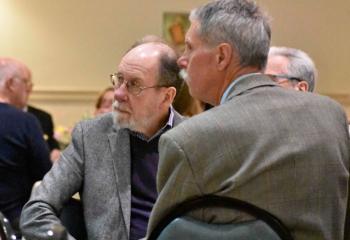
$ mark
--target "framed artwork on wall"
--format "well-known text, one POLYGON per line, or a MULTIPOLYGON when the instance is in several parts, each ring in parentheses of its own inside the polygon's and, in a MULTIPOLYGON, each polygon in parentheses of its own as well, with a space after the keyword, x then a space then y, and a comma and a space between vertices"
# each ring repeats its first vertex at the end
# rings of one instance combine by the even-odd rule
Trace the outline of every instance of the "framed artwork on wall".
POLYGON ((170 44, 175 47, 178 51, 182 52, 184 48, 185 38, 186 31, 187 31, 190 25, 189 19, 188 18, 189 14, 187 13, 183 13, 165 12, 163 15, 163 38, 170 44))

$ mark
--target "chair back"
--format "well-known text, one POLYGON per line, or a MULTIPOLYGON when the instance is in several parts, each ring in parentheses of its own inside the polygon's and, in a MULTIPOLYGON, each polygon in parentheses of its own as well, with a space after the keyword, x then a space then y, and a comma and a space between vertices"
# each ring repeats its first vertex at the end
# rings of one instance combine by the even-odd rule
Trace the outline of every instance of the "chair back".
POLYGON ((0 240, 16 240, 17 238, 8 219, 0 212, 0 240))
POLYGON ((233 198, 224 197, 212 195, 207 195, 202 197, 186 201, 180 204, 176 207, 168 214, 163 218, 150 234, 148 239, 153 240, 179 239, 184 240, 191 240, 196 239, 207 240, 216 239, 224 240, 228 239, 253 240, 263 239, 270 240, 293 240, 293 239, 289 231, 279 219, 267 211, 247 202, 233 198), (249 214, 256 218, 256 220, 235 223, 223 224, 217 224, 207 223, 185 216, 188 212, 204 208, 210 208, 212 207, 216 207, 239 210, 249 214))

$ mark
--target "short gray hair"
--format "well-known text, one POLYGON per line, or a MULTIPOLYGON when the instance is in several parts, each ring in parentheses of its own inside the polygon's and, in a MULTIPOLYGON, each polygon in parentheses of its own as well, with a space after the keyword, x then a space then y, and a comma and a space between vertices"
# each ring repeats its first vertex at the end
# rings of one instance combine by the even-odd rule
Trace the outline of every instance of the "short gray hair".
POLYGON ((317 70, 313 61, 308 54, 303 51, 299 49, 284 47, 271 47, 269 52, 269 56, 280 56, 284 57, 288 59, 287 72, 286 74, 303 80, 307 82, 309 86, 308 92, 313 92, 315 87, 315 83, 317 78, 317 70))
POLYGON ((193 10, 190 15, 190 21, 198 21, 200 25, 199 34, 200 38, 210 45, 216 45, 223 42, 228 43, 238 52, 241 66, 253 66, 263 70, 266 65, 270 42, 271 36, 271 31, 268 18, 252 0, 217 0, 193 10))

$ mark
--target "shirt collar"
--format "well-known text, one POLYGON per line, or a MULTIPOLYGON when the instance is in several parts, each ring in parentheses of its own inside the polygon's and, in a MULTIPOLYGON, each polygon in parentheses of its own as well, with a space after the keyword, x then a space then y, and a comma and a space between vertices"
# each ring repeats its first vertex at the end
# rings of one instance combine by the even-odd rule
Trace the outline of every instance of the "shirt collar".
POLYGON ((172 106, 169 109, 169 115, 167 123, 152 136, 153 137, 148 138, 142 133, 129 130, 130 134, 144 141, 149 142, 156 138, 169 129, 173 127, 174 121, 174 110, 172 106))
POLYGON ((238 82, 243 80, 244 79, 248 77, 256 75, 260 75, 262 73, 248 73, 250 74, 246 74, 242 75, 235 80, 234 79, 226 89, 221 99, 220 104, 220 105, 226 102, 228 95, 231 91, 231 90, 238 82))

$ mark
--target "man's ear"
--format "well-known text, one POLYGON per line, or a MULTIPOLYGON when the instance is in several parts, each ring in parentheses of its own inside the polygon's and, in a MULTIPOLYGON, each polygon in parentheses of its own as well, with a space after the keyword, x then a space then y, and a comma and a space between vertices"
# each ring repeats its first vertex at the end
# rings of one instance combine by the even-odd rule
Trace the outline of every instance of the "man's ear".
POLYGON ((163 101, 163 103, 166 103, 167 105, 171 105, 176 95, 176 88, 174 87, 168 87, 167 89, 166 87, 166 91, 163 101))
POLYGON ((14 78, 9 78, 7 79, 6 79, 4 83, 5 87, 5 89, 7 89, 9 91, 14 91, 14 80, 15 82, 14 78))
POLYGON ((232 46, 227 43, 220 43, 216 48, 216 63, 218 67, 218 70, 222 71, 223 70, 227 68, 231 62, 233 52, 232 51, 232 46))
POLYGON ((296 86, 297 86, 297 90, 307 92, 309 88, 309 86, 307 82, 305 81, 302 81, 298 82, 296 86))

